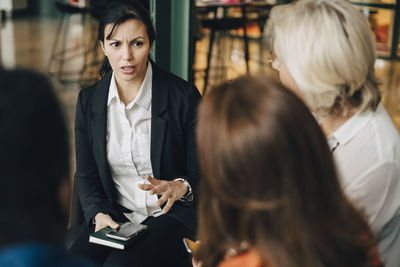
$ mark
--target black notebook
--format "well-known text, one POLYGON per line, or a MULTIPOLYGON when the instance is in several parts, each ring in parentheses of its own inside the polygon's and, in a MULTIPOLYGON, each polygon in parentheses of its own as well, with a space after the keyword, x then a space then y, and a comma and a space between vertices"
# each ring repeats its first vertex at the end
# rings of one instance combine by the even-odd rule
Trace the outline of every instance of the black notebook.
POLYGON ((89 242, 102 245, 111 247, 122 250, 126 248, 125 247, 134 242, 138 239, 138 235, 125 241, 119 240, 112 238, 107 237, 106 234, 113 231, 113 229, 109 227, 107 227, 91 234, 90 233, 89 242))

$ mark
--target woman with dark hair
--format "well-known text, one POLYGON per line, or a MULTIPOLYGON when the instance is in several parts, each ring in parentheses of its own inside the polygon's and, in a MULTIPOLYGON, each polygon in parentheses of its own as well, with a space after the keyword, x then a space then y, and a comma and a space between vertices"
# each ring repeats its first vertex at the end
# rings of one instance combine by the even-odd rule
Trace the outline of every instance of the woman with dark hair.
POLYGON ((94 266, 86 262, 80 261, 70 258, 64 249, 64 241, 67 230, 68 216, 70 211, 71 185, 69 178, 70 170, 69 144, 67 129, 61 108, 51 84, 45 76, 28 70, 4 70, 0 69, 0 168, 1 172, 0 183, 0 227, 2 231, 0 238, 0 266, 14 267, 27 266, 41 266, 45 267, 58 266, 94 266))
POLYGON ((357 210, 353 207, 344 195, 340 187, 330 151, 320 127, 306 107, 294 94, 268 79, 244 77, 216 88, 204 97, 199 109, 197 138, 200 164, 203 178, 200 185, 199 216, 199 229, 198 238, 202 241, 194 256, 202 262, 202 267, 217 266, 225 267, 229 266, 320 267, 344 266, 351 267, 381 266, 367 223, 357 210))
POLYGON ((196 111, 200 96, 196 88, 178 77, 161 69, 149 59, 150 51, 155 39, 155 33, 148 11, 136 1, 124 0, 113 0, 106 8, 99 25, 99 41, 106 57, 101 70, 102 80, 80 92, 77 105, 75 131, 77 168, 75 178, 75 202, 73 218, 71 253, 89 257, 99 263, 116 265, 143 266, 158 266, 167 264, 171 266, 186 266, 190 264, 190 260, 186 254, 182 242, 183 236, 192 236, 195 230, 196 215, 195 204, 198 173, 195 139, 196 111), (145 224, 150 227, 142 237, 122 252, 88 243, 89 234, 107 226, 115 229, 119 227, 118 223, 127 221, 145 224))

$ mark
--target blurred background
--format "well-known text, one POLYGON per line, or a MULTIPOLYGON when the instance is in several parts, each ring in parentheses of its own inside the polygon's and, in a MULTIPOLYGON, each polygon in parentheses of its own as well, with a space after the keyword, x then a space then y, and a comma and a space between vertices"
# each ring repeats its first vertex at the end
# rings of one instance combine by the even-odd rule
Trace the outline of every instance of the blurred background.
MULTIPOLYGON (((230 0, 143 0, 142 2, 151 12, 157 35, 156 41, 152 51, 152 57, 159 65, 185 79, 195 83, 201 93, 205 93, 215 85, 247 73, 254 74, 262 73, 276 75, 267 62, 267 52, 263 45, 263 31, 271 8, 275 5, 291 2, 287 0, 241 1, 230 0)), ((71 135, 71 151, 73 151, 73 127, 76 101, 79 90, 99 79, 98 71, 103 58, 103 54, 97 40, 97 28, 98 18, 108 0, 0 0, 0 65, 6 68, 21 67, 31 69, 48 75, 53 83, 63 106, 71 135)), ((400 52, 399 48, 400 2, 393 0, 351 1, 366 17, 376 38, 377 51, 379 57, 376 62, 376 72, 382 80, 383 103, 396 125, 400 130, 400 52)), ((72 170, 75 164, 73 159, 72 170)))

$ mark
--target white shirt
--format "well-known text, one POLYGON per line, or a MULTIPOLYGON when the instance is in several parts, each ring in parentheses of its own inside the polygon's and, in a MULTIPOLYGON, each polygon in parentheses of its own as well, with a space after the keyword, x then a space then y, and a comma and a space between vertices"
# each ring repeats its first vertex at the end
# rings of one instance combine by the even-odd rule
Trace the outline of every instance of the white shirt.
POLYGON ((342 186, 347 196, 360 208, 366 213, 373 232, 378 238, 378 248, 382 259, 386 267, 400 267, 400 135, 383 106, 380 104, 375 112, 368 110, 362 113, 357 113, 336 131, 327 138, 338 168, 342 186))
POLYGON ((138 184, 148 183, 144 176, 148 175, 153 176, 150 155, 151 121, 152 83, 152 68, 149 63, 147 69, 143 82, 135 99, 126 106, 120 99, 114 77, 114 72, 110 83, 107 107, 107 157, 110 167, 113 180, 119 194, 118 203, 135 212, 124 214, 132 222, 140 223, 150 216, 157 212, 161 211, 157 203, 158 199, 156 195, 150 195, 149 193, 138 188, 138 184))

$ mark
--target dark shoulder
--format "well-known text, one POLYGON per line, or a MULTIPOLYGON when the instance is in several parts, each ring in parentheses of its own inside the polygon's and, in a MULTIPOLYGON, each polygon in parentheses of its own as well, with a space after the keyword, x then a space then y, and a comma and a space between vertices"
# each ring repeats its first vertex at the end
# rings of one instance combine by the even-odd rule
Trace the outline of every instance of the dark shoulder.
POLYGON ((93 102, 99 102, 106 101, 107 99, 109 87, 112 75, 111 71, 107 73, 100 80, 90 86, 87 87, 81 90, 79 94, 79 98, 81 102, 81 103, 85 104, 93 102))
POLYGON ((87 102, 83 100, 85 100, 90 99, 93 95, 97 86, 100 81, 97 81, 97 82, 91 85, 80 90, 79 95, 80 98, 82 98, 82 101, 87 102))
POLYGON ((3 248, 0 252, 0 266, 31 266, 52 267, 56 266, 61 267, 68 267, 72 266, 77 267, 94 267, 97 266, 88 261, 84 259, 80 259, 74 258, 66 253, 64 249, 58 245, 54 244, 40 243, 31 242, 26 244, 20 244, 13 246, 3 248))
POLYGON ((169 95, 180 97, 189 98, 187 97, 194 98, 200 98, 200 94, 198 90, 194 84, 190 83, 178 76, 170 72, 163 69, 155 64, 153 64, 153 82, 154 80, 153 86, 166 86, 168 89, 169 95))

